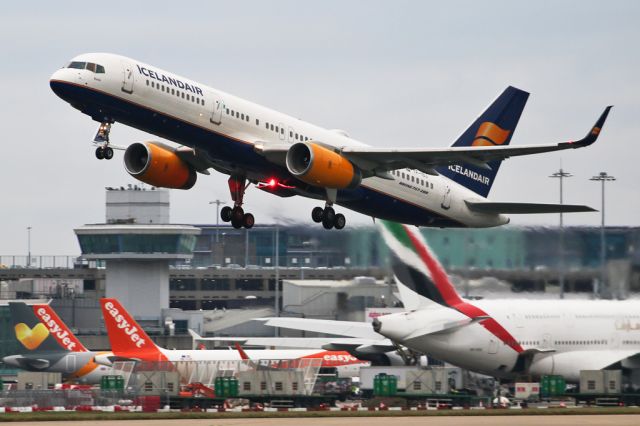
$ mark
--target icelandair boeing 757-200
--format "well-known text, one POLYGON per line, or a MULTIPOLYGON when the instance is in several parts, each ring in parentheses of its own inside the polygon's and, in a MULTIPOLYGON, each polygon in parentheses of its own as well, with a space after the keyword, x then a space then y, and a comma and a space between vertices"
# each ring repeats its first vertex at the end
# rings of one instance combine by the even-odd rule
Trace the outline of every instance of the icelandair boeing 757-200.
POLYGON ((450 148, 396 148, 397 140, 388 148, 374 148, 356 140, 342 130, 328 130, 130 58, 107 53, 91 53, 78 56, 51 76, 50 87, 62 99, 100 123, 95 139, 97 159, 111 159, 117 146, 110 143, 109 135, 112 123, 119 122, 180 144, 176 148, 159 142, 134 142, 124 152, 125 170, 135 178, 157 187, 188 189, 195 185, 197 173, 208 174, 210 168, 229 175, 229 187, 234 207, 225 206, 220 213, 222 219, 237 228, 254 226, 254 215, 243 211, 244 190, 252 183, 259 189, 283 197, 298 195, 326 201, 324 207, 314 207, 311 218, 328 229, 342 229, 346 222, 344 215, 335 211, 333 206, 337 204, 372 217, 421 226, 444 227, 490 227, 509 223, 505 214, 594 211, 587 206, 520 203, 489 202, 487 198, 502 160, 510 157, 585 147, 595 142, 611 108, 607 107, 586 136, 576 141, 513 147, 509 145, 529 93, 509 86, 458 138, 450 148))

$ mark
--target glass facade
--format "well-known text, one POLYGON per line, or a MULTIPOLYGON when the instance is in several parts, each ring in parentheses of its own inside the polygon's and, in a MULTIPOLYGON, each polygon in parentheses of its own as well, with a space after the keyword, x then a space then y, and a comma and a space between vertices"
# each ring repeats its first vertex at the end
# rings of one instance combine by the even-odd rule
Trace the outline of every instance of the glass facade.
POLYGON ((191 254, 195 246, 196 240, 196 235, 188 235, 180 234, 176 235, 166 234, 115 234, 107 235, 96 234, 92 235, 78 235, 78 239, 83 254, 105 254, 128 253, 138 253, 149 254, 156 253, 179 254, 191 254))

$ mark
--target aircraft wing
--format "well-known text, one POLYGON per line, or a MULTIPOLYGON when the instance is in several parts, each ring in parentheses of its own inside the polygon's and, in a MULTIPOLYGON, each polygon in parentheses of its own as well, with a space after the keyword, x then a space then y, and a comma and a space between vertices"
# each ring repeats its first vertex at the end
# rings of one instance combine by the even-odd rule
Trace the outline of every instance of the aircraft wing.
POLYGON ((264 321, 264 324, 268 326, 286 328, 342 336, 374 340, 380 340, 385 339, 374 331, 370 323, 349 321, 341 321, 314 319, 282 317, 276 317, 274 318, 266 318, 256 319, 259 321, 264 321))
POLYGON ((378 173, 403 168, 411 168, 423 171, 428 174, 437 174, 434 167, 466 163, 487 169, 491 168, 488 163, 495 160, 501 160, 516 156, 528 155, 570 149, 582 148, 593 144, 597 139, 612 106, 608 106, 586 136, 580 140, 563 142, 552 144, 516 146, 492 146, 454 147, 427 149, 422 148, 396 149, 380 149, 365 147, 343 147, 341 153, 364 171, 374 171, 378 173))
POLYGON ((286 337, 208 337, 197 340, 202 340, 224 342, 236 342, 246 346, 262 346, 284 348, 294 348, 336 350, 356 351, 360 348, 370 351, 381 352, 387 352, 395 349, 392 343, 386 339, 378 339, 374 340, 370 339, 352 338, 336 338, 326 337, 320 338, 286 337))

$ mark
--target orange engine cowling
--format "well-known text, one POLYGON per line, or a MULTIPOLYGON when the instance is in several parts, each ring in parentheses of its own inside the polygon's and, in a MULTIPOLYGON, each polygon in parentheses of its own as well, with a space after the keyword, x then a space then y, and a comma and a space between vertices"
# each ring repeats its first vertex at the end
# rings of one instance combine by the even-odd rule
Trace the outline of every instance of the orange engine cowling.
POLYGON ((196 181, 197 177, 196 171, 176 155, 175 151, 168 147, 149 142, 143 143, 134 143, 126 149, 124 156, 125 169, 132 176, 141 181, 157 187, 181 189, 189 189, 193 187, 196 181))
POLYGON ((299 142, 291 146, 287 152, 286 161, 287 168, 291 174, 302 181, 313 185, 327 188, 344 189, 352 189, 358 186, 362 179, 361 171, 347 159, 338 153, 314 143, 304 142, 299 142))

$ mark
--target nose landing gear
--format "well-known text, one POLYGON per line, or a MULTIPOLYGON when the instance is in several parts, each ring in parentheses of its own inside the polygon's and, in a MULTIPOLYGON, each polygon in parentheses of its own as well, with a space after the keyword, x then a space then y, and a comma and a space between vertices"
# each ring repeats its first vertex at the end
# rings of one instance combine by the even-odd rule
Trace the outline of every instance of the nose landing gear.
POLYGON ((236 229, 244 228, 249 229, 253 227, 255 223, 255 219, 252 213, 245 213, 242 207, 244 193, 248 185, 245 185, 245 177, 231 176, 228 181, 229 187, 234 204, 233 208, 226 206, 221 209, 220 213, 221 219, 225 222, 231 222, 232 226, 236 229))
POLYGON ((96 158, 100 160, 104 159, 108 160, 112 159, 114 155, 114 151, 109 145, 109 136, 111 127, 111 123, 107 122, 102 122, 99 127, 95 137, 94 138, 94 142, 99 145, 95 150, 95 154, 96 158))

